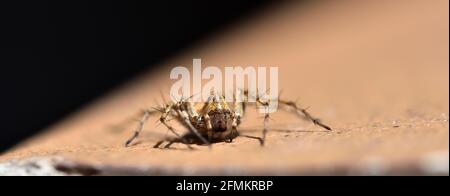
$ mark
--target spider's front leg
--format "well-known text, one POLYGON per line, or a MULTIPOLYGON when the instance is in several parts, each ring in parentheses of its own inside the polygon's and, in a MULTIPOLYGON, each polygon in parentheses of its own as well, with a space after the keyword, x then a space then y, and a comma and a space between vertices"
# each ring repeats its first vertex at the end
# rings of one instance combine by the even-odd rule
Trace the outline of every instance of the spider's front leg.
POLYGON ((315 125, 319 126, 327 130, 332 131, 331 127, 322 123, 319 119, 312 116, 311 115, 307 110, 308 109, 305 109, 298 107, 296 103, 291 101, 279 100, 279 104, 280 104, 289 108, 295 110, 295 111, 297 115, 307 119, 308 120, 312 121, 315 125))
POLYGON ((213 139, 213 133, 211 119, 209 115, 208 114, 204 114, 203 117, 204 122, 206 127, 208 138, 209 141, 212 141, 213 139))
MULTIPOLYGON (((178 139, 183 140, 183 139, 167 122, 167 118, 170 114, 173 108, 173 104, 169 104, 164 107, 165 108, 159 109, 154 108, 150 110, 145 110, 144 113, 139 121, 138 127, 137 128, 134 134, 131 138, 126 141, 125 146, 128 147, 135 139, 139 137, 140 134, 143 130, 145 122, 149 119, 149 117, 158 113, 162 113, 160 118, 160 122, 166 126, 178 139)), ((157 142, 159 143, 158 147, 165 140, 157 142)), ((190 149, 192 148, 189 144, 188 146, 190 149)))
POLYGON ((261 146, 264 146, 265 140, 264 135, 263 138, 254 136, 246 135, 243 134, 238 131, 237 129, 240 123, 240 117, 238 112, 235 112, 235 114, 233 118, 232 129, 228 137, 229 138, 229 142, 232 142, 233 138, 240 137, 244 137, 252 139, 254 139, 258 140, 261 146))
POLYGON ((126 141, 125 146, 128 147, 131 142, 139 136, 143 129, 145 123, 148 119, 150 116, 155 114, 160 111, 153 109, 151 110, 144 110, 144 112, 139 122, 137 129, 135 130, 134 134, 131 138, 126 141))
POLYGON ((159 120, 161 123, 167 127, 169 131, 170 131, 179 138, 181 138, 181 135, 180 135, 176 132, 174 128, 167 123, 167 118, 172 111, 173 109, 173 104, 168 104, 170 105, 167 105, 164 109, 162 114, 159 120))
POLYGON ((248 92, 246 91, 238 90, 234 97, 234 105, 232 117, 232 130, 229 137, 229 142, 232 142, 234 137, 232 136, 236 135, 239 135, 237 128, 241 123, 241 121, 242 117, 245 115, 246 103, 247 99, 248 101, 248 92), (239 99, 240 96, 244 96, 242 98, 244 99, 240 100, 239 99))
MULTIPOLYGON (((168 130, 172 132, 180 142, 181 143, 183 143, 187 145, 189 149, 193 149, 187 142, 185 138, 176 132, 174 128, 167 123, 167 118, 172 111, 174 110, 174 105, 172 104, 170 104, 166 106, 163 113, 160 118, 160 122, 168 128, 168 130)), ((158 142, 157 143, 157 144, 152 147, 157 148, 166 140, 163 140, 158 142)), ((172 142, 171 144, 170 141, 169 140, 169 144, 164 147, 166 148, 170 147, 170 145, 174 143, 172 142)))
POLYGON ((237 128, 239 124, 236 122, 238 122, 238 118, 234 117, 233 119, 232 130, 228 136, 229 142, 232 142, 233 138, 240 137, 244 137, 252 139, 254 139, 258 140, 261 146, 264 146, 265 141, 265 137, 263 135, 263 138, 254 136, 246 135, 243 134, 238 131, 237 128))
MULTIPOLYGON (((243 94, 244 98, 241 102, 237 102, 239 101, 235 100, 233 117, 232 126, 232 130, 229 137, 230 142, 232 142, 232 138, 234 138, 238 136, 258 140, 261 146, 264 146, 265 140, 265 133, 267 132, 266 121, 264 126, 263 137, 259 137, 241 134, 237 129, 241 122, 241 118, 245 115, 246 102, 248 99, 248 91, 243 91, 244 95, 243 94)), ((267 115, 267 122, 268 120, 268 113, 267 115)), ((242 95, 237 95, 240 96, 242 95)))
MULTIPOLYGON (((267 111, 264 116, 263 131, 263 135, 262 140, 263 138, 263 142, 265 142, 266 137, 268 130, 268 125, 270 118, 269 114, 267 111)), ((264 107, 268 108, 270 103, 268 102, 270 101, 262 101, 259 96, 258 96, 256 100, 257 104, 259 104, 263 106, 264 107)))
MULTIPOLYGON (((176 119, 189 130, 189 132, 193 134, 211 149, 212 148, 211 143, 211 142, 204 138, 193 124, 194 123, 191 121, 198 120, 192 116, 191 112, 195 111, 192 105, 187 102, 183 103, 182 102, 178 102, 177 104, 178 106, 176 110, 177 115, 178 113, 179 118, 176 119)), ((195 123, 197 126, 197 122, 193 122, 195 123)))

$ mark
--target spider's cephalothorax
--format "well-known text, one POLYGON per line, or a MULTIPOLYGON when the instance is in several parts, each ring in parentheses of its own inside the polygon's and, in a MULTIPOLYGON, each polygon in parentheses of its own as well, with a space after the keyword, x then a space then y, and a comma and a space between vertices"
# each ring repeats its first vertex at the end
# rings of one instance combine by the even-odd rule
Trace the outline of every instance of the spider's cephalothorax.
POLYGON ((219 110, 215 110, 217 111, 212 111, 208 113, 210 117, 211 125, 211 130, 215 132, 224 132, 228 129, 229 115, 229 111, 219 110))
POLYGON ((232 123, 232 112, 230 109, 222 96, 215 95, 211 95, 206 103, 201 110, 201 114, 206 124, 206 127, 207 131, 216 132, 225 132, 231 128, 229 125, 232 123))
MULTIPOLYGON (((134 139, 138 137, 143 128, 144 124, 151 115, 161 113, 160 122, 166 126, 174 135, 158 142, 154 147, 158 148, 162 143, 167 142, 166 148, 170 147, 173 143, 182 143, 187 145, 191 148, 190 144, 194 144, 207 145, 211 147, 211 143, 224 142, 230 142, 237 137, 241 136, 258 140, 263 146, 268 129, 267 125, 269 120, 269 114, 265 113, 264 121, 263 136, 259 137, 244 135, 237 130, 245 111, 247 101, 239 102, 227 103, 223 96, 212 93, 206 102, 199 107, 186 100, 169 103, 160 108, 154 108, 151 110, 145 110, 138 127, 133 137, 126 142, 127 147, 134 139), (181 135, 176 132, 173 127, 169 125, 167 121, 169 116, 181 123, 189 132, 181 135)), ((306 110, 300 108, 293 102, 278 100, 279 104, 289 109, 295 110, 298 115, 311 121, 315 124, 331 131, 331 128, 323 124, 317 119, 312 117, 306 110)), ((267 106, 269 102, 260 100, 257 96, 255 105, 267 106)), ((244 90, 244 100, 248 100, 248 92, 244 90)))

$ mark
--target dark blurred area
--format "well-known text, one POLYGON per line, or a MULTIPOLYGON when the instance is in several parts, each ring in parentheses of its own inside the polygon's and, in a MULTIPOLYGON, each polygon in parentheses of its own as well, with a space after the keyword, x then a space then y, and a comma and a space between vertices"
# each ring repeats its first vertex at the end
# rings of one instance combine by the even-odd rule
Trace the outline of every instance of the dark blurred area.
POLYGON ((1 109, 0 152, 64 117, 88 102, 105 93, 144 70, 151 68, 155 64, 210 35, 222 30, 232 23, 251 15, 259 9, 274 4, 266 0, 260 1, 250 1, 147 1, 143 2, 129 1, 1 1, 0 6, 0 76, 1 94, 0 99, 1 109))

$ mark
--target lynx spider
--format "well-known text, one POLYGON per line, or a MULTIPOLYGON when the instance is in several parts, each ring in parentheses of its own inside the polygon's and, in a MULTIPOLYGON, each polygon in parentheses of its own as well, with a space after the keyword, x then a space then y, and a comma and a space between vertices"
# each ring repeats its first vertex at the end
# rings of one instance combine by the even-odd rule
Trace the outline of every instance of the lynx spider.
MULTIPOLYGON (((148 109, 144 111, 137 128, 131 138, 127 140, 125 145, 128 146, 139 136, 143 129, 146 121, 153 115, 160 114, 159 121, 168 128, 169 131, 174 134, 174 137, 168 137, 157 142, 153 147, 158 149, 164 142, 168 142, 163 148, 169 148, 172 144, 177 143, 187 144, 188 148, 192 149, 191 144, 208 145, 210 149, 212 143, 225 142, 231 142, 238 137, 244 137, 258 140, 261 146, 264 146, 268 130, 269 114, 265 112, 264 119, 264 126, 262 132, 262 137, 257 137, 243 134, 238 131, 239 126, 246 109, 249 94, 248 91, 242 91, 244 95, 244 102, 234 102, 232 105, 226 102, 223 96, 216 93, 212 93, 202 107, 198 109, 187 99, 169 103, 162 106, 164 107, 148 109), (189 131, 181 136, 168 122, 169 117, 173 118, 184 126, 189 131)), ((302 118, 311 121, 316 125, 329 131, 333 130, 330 127, 322 123, 319 119, 315 118, 305 109, 298 107, 295 102, 282 100, 278 100, 280 105, 295 111, 297 115, 302 118)), ((254 105, 264 107, 269 105, 269 102, 261 100, 258 96, 254 105)))

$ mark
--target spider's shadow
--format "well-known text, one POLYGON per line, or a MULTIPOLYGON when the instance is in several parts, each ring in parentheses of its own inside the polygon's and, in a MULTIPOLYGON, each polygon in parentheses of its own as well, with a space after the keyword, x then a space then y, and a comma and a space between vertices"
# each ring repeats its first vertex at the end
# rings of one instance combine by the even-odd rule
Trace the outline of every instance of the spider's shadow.
MULTIPOLYGON (((151 149, 168 150, 186 151, 194 151, 199 149, 194 148, 188 149, 190 148, 178 148, 174 147, 164 148, 158 148, 148 147, 151 149)), ((148 142, 137 141, 133 143, 128 146, 129 147, 135 147, 148 142)), ((204 146, 204 144, 197 144, 200 146, 204 146)))
MULTIPOLYGON (((307 130, 303 129, 299 130, 291 129, 269 129, 269 132, 274 132, 291 133, 296 133, 294 132, 301 133, 314 133, 318 132, 327 133, 331 131, 326 130, 307 130)), ((260 132, 262 132, 262 129, 244 129, 246 128, 242 129, 241 128, 240 132, 246 132, 250 133, 255 132, 255 133, 260 132)))

